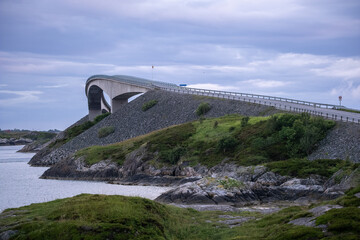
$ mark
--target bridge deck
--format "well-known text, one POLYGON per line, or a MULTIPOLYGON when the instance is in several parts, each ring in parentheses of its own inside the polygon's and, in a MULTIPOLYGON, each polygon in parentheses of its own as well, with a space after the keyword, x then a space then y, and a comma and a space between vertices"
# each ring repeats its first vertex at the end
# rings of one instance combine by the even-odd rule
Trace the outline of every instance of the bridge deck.
POLYGON ((311 114, 339 121, 352 122, 360 124, 360 114, 358 113, 349 112, 338 110, 344 108, 338 105, 319 103, 299 100, 277 97, 253 94, 212 90, 181 87, 174 84, 135 77, 122 75, 109 76, 107 75, 94 75, 87 79, 85 93, 87 94, 87 88, 90 82, 96 80, 103 80, 116 81, 125 84, 142 87, 149 89, 160 89, 184 94, 188 94, 205 96, 222 98, 248 102, 259 104, 272 106, 278 109, 297 112, 307 112, 311 114))

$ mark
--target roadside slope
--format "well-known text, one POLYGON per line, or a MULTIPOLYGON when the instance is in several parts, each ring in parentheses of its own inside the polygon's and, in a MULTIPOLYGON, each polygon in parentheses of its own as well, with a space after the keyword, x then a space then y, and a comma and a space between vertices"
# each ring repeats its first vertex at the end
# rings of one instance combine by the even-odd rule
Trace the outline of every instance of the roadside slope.
POLYGON ((212 109, 203 116, 207 118, 218 117, 228 114, 236 113, 247 116, 269 115, 278 112, 272 107, 236 101, 181 94, 157 90, 147 92, 130 103, 126 104, 119 110, 84 132, 62 146, 44 155, 36 156, 28 163, 35 166, 52 165, 59 161, 66 158, 78 150, 89 146, 98 145, 104 145, 118 142, 174 125, 183 123, 195 120, 199 118, 195 112, 201 102, 208 102, 212 109), (113 127, 115 132, 105 137, 99 138, 98 133, 100 129, 106 127, 113 127), (155 106, 146 111, 142 111, 142 106, 152 100, 157 100, 158 102, 155 106))

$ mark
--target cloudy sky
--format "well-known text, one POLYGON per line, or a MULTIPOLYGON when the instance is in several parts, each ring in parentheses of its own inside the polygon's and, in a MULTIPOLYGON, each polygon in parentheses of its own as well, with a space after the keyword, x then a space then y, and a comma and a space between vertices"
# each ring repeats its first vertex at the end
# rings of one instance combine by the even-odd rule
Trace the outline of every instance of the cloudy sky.
POLYGON ((55 128, 62 129, 87 114, 87 103, 84 91, 84 84, 87 78, 94 74, 129 75, 152 79, 151 66, 155 66, 154 79, 174 83, 186 83, 194 87, 272 95, 325 103, 338 104, 338 96, 343 95, 343 106, 360 109, 360 1, 356 0, 199 0, 104 0, 100 1, 90 0, 0 0, 0 129, 14 128, 46 130, 55 128))

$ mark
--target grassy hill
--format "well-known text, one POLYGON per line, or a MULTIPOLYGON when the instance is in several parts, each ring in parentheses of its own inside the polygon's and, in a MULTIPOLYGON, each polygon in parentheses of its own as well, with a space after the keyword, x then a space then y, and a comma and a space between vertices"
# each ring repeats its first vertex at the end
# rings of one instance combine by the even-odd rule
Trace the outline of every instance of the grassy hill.
POLYGON ((204 212, 163 205, 150 200, 137 197, 94 195, 84 194, 73 197, 45 203, 35 204, 15 209, 7 209, 0 216, 0 234, 9 233, 14 234, 12 239, 131 239, 277 239, 358 239, 360 232, 360 199, 354 195, 360 192, 360 186, 347 192, 346 196, 323 204, 338 204, 343 208, 331 210, 320 216, 315 218, 316 225, 323 224, 328 225, 325 234, 320 228, 292 225, 289 221, 305 217, 312 217, 310 209, 319 205, 307 207, 290 207, 273 214, 265 214, 254 212, 248 212, 228 213, 212 211, 204 212), (224 222, 224 214, 231 219, 244 219, 245 223, 234 227, 224 222))
POLYGON ((84 155, 86 162, 90 165, 106 159, 122 164, 127 154, 146 144, 147 150, 154 154, 153 164, 162 165, 172 165, 186 162, 191 165, 201 164, 210 167, 220 163, 224 160, 247 166, 291 159, 301 159, 305 157, 315 149, 318 143, 335 124, 335 122, 318 118, 314 118, 307 114, 277 114, 265 117, 246 117, 235 114, 218 118, 204 119, 170 127, 115 144, 103 146, 94 146, 80 150, 76 154, 77 158, 84 155))

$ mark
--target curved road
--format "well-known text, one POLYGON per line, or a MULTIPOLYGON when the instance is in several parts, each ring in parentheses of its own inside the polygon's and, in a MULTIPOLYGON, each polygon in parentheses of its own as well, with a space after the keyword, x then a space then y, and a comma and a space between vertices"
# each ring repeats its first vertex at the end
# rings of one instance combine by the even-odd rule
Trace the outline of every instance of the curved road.
POLYGON ((142 87, 148 89, 158 89, 185 94, 199 95, 213 97, 236 100, 271 106, 283 110, 297 112, 307 112, 313 115, 319 116, 337 121, 352 122, 360 124, 360 113, 347 112, 339 110, 342 106, 337 105, 318 103, 292 99, 260 95, 244 93, 231 92, 201 89, 182 87, 180 87, 174 84, 129 76, 121 75, 110 76, 104 75, 94 75, 87 79, 85 90, 87 95, 87 88, 90 83, 95 80, 106 80, 117 81, 123 84, 125 84, 142 87))

